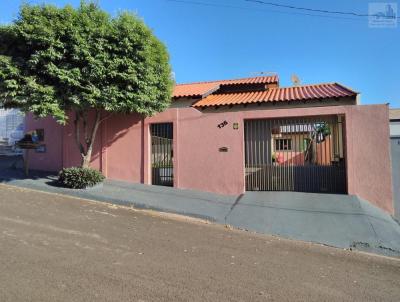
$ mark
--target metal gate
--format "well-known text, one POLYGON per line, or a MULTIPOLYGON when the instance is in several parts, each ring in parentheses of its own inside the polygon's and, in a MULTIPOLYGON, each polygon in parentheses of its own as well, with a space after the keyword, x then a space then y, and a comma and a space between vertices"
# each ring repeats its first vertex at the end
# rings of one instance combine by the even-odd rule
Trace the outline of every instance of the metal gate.
POLYGON ((154 185, 173 186, 173 123, 160 123, 158 124, 151 124, 150 131, 151 129, 151 150, 152 184, 154 185))
POLYGON ((346 173, 344 155, 342 118, 338 116, 286 119, 272 119, 246 120, 244 129, 245 149, 245 175, 246 191, 287 191, 329 193, 346 193, 346 173))
POLYGON ((393 196, 395 212, 395 217, 400 220, 400 137, 391 137, 391 146, 392 168, 392 172, 393 192, 393 196))

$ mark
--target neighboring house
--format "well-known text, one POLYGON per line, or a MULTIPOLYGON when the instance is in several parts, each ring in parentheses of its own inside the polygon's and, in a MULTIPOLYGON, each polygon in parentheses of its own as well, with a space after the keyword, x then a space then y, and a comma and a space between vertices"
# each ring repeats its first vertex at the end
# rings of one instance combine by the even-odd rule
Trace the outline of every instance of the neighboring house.
MULTIPOLYGON (((358 104, 358 93, 338 83, 330 83, 280 88, 278 76, 262 76, 242 79, 202 82, 176 85, 170 109, 151 117, 145 118, 137 114, 115 115, 104 122, 100 128, 96 141, 92 165, 109 178, 143 183, 201 190, 225 194, 240 194, 246 191, 271 190, 352 194, 357 195, 393 214, 389 140, 388 105, 374 105, 362 106, 358 104)), ((43 129, 44 153, 32 153, 31 168, 56 171, 62 168, 79 164, 80 156, 73 139, 73 128, 71 124, 61 127, 51 118, 35 120, 30 115, 27 119, 27 130, 43 129)))
POLYGON ((390 126, 390 136, 393 137, 400 137, 400 108, 398 109, 391 109, 389 110, 390 126))
POLYGON ((23 133, 24 116, 19 110, 15 109, 5 110, 7 109, 0 109, 0 141, 13 142, 16 135, 16 130, 19 134, 23 133))
POLYGON ((389 115, 390 119, 390 126, 391 148, 392 167, 393 189, 393 194, 395 213, 395 217, 400 220, 400 109, 390 109, 389 115))
POLYGON ((15 142, 19 140, 23 137, 24 133, 24 116, 19 110, 13 109, 10 110, 0 109, 0 155, 12 155, 19 154, 21 151, 15 148, 15 142))

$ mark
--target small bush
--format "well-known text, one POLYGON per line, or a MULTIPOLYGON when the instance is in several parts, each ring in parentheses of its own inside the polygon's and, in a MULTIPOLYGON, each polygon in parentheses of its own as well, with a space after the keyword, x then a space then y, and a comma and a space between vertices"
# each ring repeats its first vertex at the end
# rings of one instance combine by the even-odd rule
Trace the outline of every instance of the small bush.
POLYGON ((59 176, 58 180, 65 186, 69 188, 82 189, 87 187, 91 187, 103 181, 105 177, 99 171, 89 168, 74 167, 70 168, 65 168, 59 172, 59 176))

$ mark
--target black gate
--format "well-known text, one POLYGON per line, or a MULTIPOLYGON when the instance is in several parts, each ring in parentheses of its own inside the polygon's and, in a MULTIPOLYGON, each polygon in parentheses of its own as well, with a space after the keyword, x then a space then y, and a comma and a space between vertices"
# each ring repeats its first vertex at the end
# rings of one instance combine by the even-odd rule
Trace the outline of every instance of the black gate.
POLYGON ((316 117, 312 118, 245 120, 245 171, 246 191, 287 191, 329 193, 346 193, 346 173, 344 155, 342 118, 338 116, 331 116, 327 117, 316 117))
POLYGON ((158 124, 151 124, 151 156, 152 178, 152 184, 154 185, 173 186, 173 123, 160 123, 158 124))
POLYGON ((398 137, 391 137, 391 145, 392 167, 392 172, 393 192, 393 196, 395 212, 395 217, 400 220, 400 136, 398 137))

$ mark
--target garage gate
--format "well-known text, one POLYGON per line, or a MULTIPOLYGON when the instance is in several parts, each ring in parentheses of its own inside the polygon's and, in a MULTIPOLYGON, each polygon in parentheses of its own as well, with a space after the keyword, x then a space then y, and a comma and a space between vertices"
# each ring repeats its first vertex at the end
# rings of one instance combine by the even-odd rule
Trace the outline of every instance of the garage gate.
POLYGON ((391 148, 392 170, 393 191, 393 195, 395 212, 395 217, 400 220, 400 136, 396 137, 391 137, 391 148))
POLYGON ((342 116, 325 116, 323 117, 279 119, 268 119, 246 120, 244 129, 245 151, 245 183, 247 191, 290 191, 324 193, 346 193, 346 171, 344 153, 342 116))

